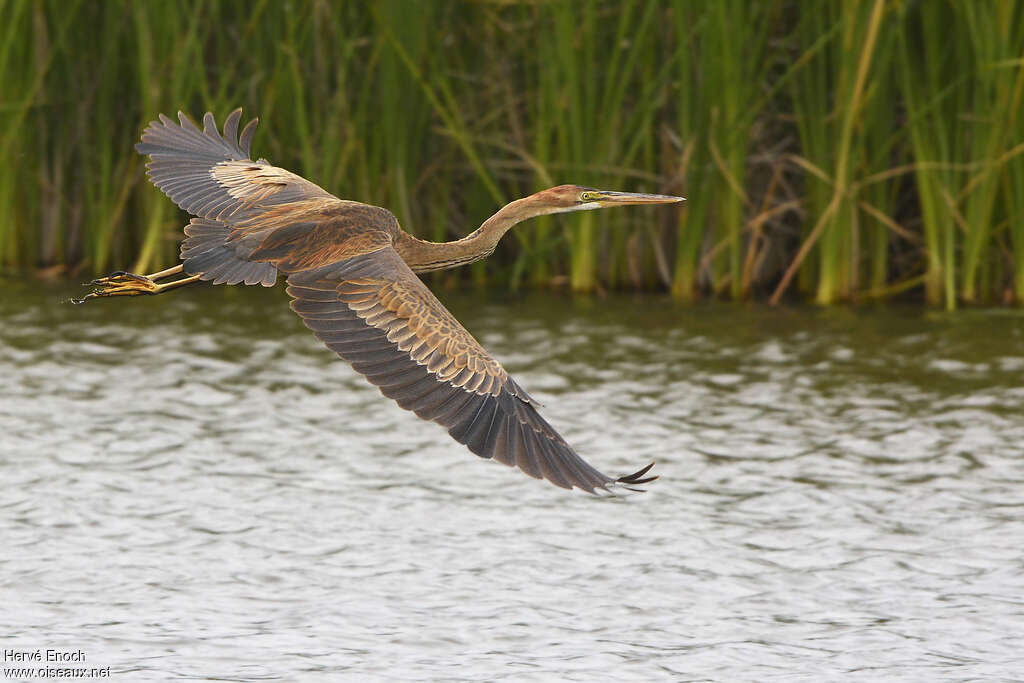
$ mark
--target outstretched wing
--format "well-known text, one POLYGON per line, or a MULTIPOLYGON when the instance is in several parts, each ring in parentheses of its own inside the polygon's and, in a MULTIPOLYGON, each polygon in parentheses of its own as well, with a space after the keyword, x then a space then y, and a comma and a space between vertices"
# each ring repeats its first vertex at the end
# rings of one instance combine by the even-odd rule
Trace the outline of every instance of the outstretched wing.
POLYGON ((198 217, 237 223, 253 217, 271 208, 311 200, 340 200, 310 181, 279 167, 272 166, 264 160, 251 161, 250 147, 258 119, 248 122, 239 139, 238 130, 242 109, 236 109, 225 120, 223 137, 218 131, 214 116, 209 112, 205 114, 203 130, 199 130, 182 111, 178 113, 180 126, 162 114, 146 128, 136 148, 140 154, 149 155, 151 159, 147 164, 147 173, 152 182, 184 210, 198 217))
POLYGON ((219 132, 213 114, 206 112, 201 131, 180 111, 178 124, 162 114, 146 128, 136 149, 151 158, 146 167, 151 181, 183 209, 196 216, 185 228, 186 238, 180 248, 185 271, 215 284, 259 284, 270 287, 276 282, 279 264, 252 258, 252 252, 267 236, 284 228, 308 227, 313 220, 310 216, 334 209, 346 203, 298 175, 260 160, 252 162, 250 148, 258 120, 251 121, 238 136, 241 109, 236 109, 225 119, 223 135, 219 132))
POLYGON ((530 399, 497 362, 440 303, 390 245, 315 269, 289 275, 287 292, 294 298, 291 306, 322 341, 402 407, 447 428, 451 436, 481 457, 494 459, 565 488, 577 487, 592 493, 613 484, 640 485, 657 477, 643 477, 650 467, 614 480, 585 462, 539 414, 530 399))

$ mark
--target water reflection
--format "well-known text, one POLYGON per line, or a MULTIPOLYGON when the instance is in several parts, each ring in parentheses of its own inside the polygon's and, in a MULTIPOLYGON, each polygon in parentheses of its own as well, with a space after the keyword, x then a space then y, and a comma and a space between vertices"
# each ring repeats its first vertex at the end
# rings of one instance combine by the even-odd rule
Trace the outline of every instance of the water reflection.
POLYGON ((657 297, 572 298, 444 293, 441 299, 545 406, 545 414, 590 461, 613 473, 656 459, 662 478, 646 495, 608 502, 572 494, 471 456, 442 431, 395 407, 309 335, 278 290, 205 287, 157 298, 75 307, 58 304, 77 290, 5 283, 0 308, 0 396, 3 619, 13 647, 81 647, 95 664, 138 681, 191 677, 248 680, 303 680, 319 673, 360 679, 715 680, 905 680, 1013 678, 1023 667, 1024 593, 1021 445, 1024 441, 1024 317, 1008 311, 923 314, 911 309, 813 311, 708 305, 685 310, 657 297))

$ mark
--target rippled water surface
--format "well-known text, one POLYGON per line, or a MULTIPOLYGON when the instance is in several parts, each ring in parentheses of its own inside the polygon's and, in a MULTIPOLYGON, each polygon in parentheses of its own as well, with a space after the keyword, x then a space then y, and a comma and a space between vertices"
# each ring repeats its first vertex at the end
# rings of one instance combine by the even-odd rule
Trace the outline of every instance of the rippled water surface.
POLYGON ((556 296, 440 293, 452 310, 542 404, 547 417, 595 466, 620 475, 654 459, 662 478, 645 494, 608 500, 562 490, 469 454, 442 430, 394 406, 314 339, 288 309, 283 291, 201 286, 154 298, 62 305, 77 289, 3 281, 0 302, 0 613, 5 648, 83 650, 89 666, 110 667, 113 680, 662 680, 901 681, 1021 679, 1024 665, 1024 316, 1010 311, 972 311, 951 315, 904 309, 816 311, 709 305, 685 310, 656 297, 574 300, 556 296))

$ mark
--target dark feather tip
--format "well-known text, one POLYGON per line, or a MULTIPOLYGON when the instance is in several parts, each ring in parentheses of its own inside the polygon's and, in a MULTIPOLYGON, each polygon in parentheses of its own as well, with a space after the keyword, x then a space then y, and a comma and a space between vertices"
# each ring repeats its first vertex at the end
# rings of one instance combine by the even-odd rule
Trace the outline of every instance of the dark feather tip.
MULTIPOLYGON (((640 470, 631 474, 620 477, 614 481, 619 484, 628 485, 637 485, 647 483, 658 479, 658 475, 643 477, 656 463, 653 462, 640 470)), ((629 489, 629 486, 623 487, 629 489)), ((630 489, 631 490, 639 490, 637 489, 630 489)))

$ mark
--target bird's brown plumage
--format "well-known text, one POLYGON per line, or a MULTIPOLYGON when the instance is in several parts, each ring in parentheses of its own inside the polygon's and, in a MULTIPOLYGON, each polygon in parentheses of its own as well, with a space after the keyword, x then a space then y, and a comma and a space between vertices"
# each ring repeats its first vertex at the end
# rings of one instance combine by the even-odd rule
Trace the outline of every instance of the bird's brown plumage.
POLYGON ((185 271, 215 283, 273 285, 279 272, 286 275, 293 308, 316 336, 402 407, 447 428, 451 436, 481 457, 494 459, 565 488, 578 487, 590 493, 616 483, 626 485, 645 483, 647 469, 616 479, 603 474, 584 461, 540 415, 531 399, 425 286, 396 249, 415 250, 418 242, 403 232, 392 214, 385 209, 337 198, 311 182, 261 160, 253 162, 249 151, 256 121, 249 123, 237 139, 241 110, 230 113, 221 136, 211 113, 206 114, 202 131, 179 112, 180 126, 162 115, 145 130, 137 151, 152 157, 147 166, 151 181, 183 209, 196 216, 187 227, 181 253, 185 271))

